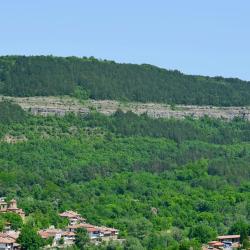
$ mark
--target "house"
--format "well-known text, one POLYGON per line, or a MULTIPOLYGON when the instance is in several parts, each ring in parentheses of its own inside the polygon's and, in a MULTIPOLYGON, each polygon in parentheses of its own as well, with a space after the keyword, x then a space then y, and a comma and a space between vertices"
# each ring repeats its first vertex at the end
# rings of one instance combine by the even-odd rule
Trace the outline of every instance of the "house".
POLYGON ((110 228, 102 226, 103 227, 98 227, 99 231, 100 229, 102 239, 103 241, 116 240, 117 240, 119 232, 119 230, 112 228, 110 228))
POLYGON ((86 219, 80 216, 77 212, 71 211, 66 211, 64 212, 59 214, 62 218, 66 218, 69 220, 69 224, 65 230, 63 230, 62 237, 63 237, 65 242, 74 243, 77 230, 77 229, 82 228, 86 229, 87 232, 91 241, 96 243, 97 244, 102 241, 117 240, 118 240, 119 230, 113 228, 109 228, 104 226, 97 226, 87 223, 86 224, 86 219))
POLYGON ((76 233, 77 231, 77 229, 81 228, 85 228, 89 235, 90 240, 93 240, 98 238, 102 236, 101 233, 100 229, 99 229, 93 225, 85 223, 79 223, 81 224, 69 225, 67 228, 68 232, 71 232, 76 233))
POLYGON ((64 245, 65 245, 69 246, 74 244, 75 240, 75 233, 73 232, 63 231, 62 238, 63 236, 64 241, 64 245))
POLYGON ((208 242, 209 247, 207 248, 210 249, 219 249, 224 246, 224 243, 217 241, 210 241, 212 242, 208 242))
POLYGON ((12 201, 7 202, 6 203, 5 198, 0 198, 0 213, 12 212, 17 214, 21 216, 22 220, 23 219, 25 218, 25 214, 23 210, 17 207, 17 201, 14 199, 10 200, 12 201))
POLYGON ((81 223, 86 221, 86 219, 81 217, 80 214, 77 213, 73 211, 66 211, 64 212, 59 214, 59 216, 63 218, 67 218, 69 221, 70 225, 73 225, 81 223))
POLYGON ((60 244, 60 240, 63 239, 63 245, 66 246, 70 246, 74 244, 75 238, 75 233, 66 231, 61 229, 56 229, 53 227, 48 228, 50 229, 46 229, 38 231, 38 233, 43 239, 47 239, 52 238, 52 242, 51 246, 54 247, 59 246, 60 244))
POLYGON ((218 241, 224 244, 224 248, 229 248, 227 247, 234 248, 239 248, 241 247, 240 240, 240 235, 222 235, 224 236, 219 236, 217 237, 218 241))
POLYGON ((58 245, 60 239, 61 239, 63 232, 61 229, 56 229, 53 227, 48 228, 50 229, 46 229, 38 231, 38 234, 42 237, 40 238, 47 239, 51 238, 52 239, 52 243, 51 246, 53 247, 58 245))
POLYGON ((17 242, 16 244, 17 237, 16 239, 16 235, 12 235, 12 237, 10 234, 6 233, 0 233, 0 250, 19 250, 20 248, 20 246, 17 242))
POLYGON ((226 249, 239 248, 241 246, 240 243, 240 235, 222 235, 217 237, 217 240, 208 242, 208 247, 206 246, 204 246, 204 249, 226 249))
POLYGON ((219 236, 217 237, 218 241, 222 242, 227 241, 234 243, 239 243, 240 241, 240 235, 222 235, 224 236, 219 236))

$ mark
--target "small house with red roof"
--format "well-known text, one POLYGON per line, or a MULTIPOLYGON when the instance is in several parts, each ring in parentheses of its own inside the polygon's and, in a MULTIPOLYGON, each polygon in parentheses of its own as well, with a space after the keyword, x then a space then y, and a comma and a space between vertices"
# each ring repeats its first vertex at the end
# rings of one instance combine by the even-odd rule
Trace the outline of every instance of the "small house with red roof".
POLYGON ((69 220, 69 224, 72 225, 73 225, 84 222, 87 220, 85 218, 81 217, 81 215, 76 212, 72 211, 66 211, 64 212, 59 214, 59 216, 63 218, 67 218, 69 220))

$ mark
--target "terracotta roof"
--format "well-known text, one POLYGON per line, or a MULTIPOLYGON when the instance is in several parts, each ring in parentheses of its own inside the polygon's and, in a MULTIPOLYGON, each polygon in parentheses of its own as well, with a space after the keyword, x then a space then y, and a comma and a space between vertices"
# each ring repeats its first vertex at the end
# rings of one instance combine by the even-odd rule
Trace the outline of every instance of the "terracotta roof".
POLYGON ((5 233, 7 236, 12 238, 16 240, 17 240, 18 236, 19 238, 20 232, 21 231, 9 231, 5 233))
POLYGON ((103 226, 99 227, 98 227, 101 231, 102 232, 118 232, 120 231, 114 228, 110 228, 103 226))
POLYGON ((97 227, 91 224, 85 223, 80 224, 85 228, 88 228, 97 227))
POLYGON ((0 233, 0 243, 5 244, 11 244, 15 243, 16 240, 9 236, 5 233, 0 233))
POLYGON ((224 239, 235 239, 240 238, 240 235, 226 235, 222 236, 218 236, 217 239, 223 240, 224 239))
POLYGON ((98 228, 94 227, 90 227, 86 228, 87 232, 90 232, 88 233, 93 232, 100 232, 100 230, 98 228))
POLYGON ((79 217, 81 215, 76 212, 72 211, 65 211, 65 212, 58 214, 62 217, 73 218, 79 217))
POLYGON ((69 225, 67 228, 73 229, 82 228, 92 228, 96 226, 86 223, 79 223, 81 224, 69 225))
POLYGON ((7 210, 11 211, 15 211, 16 209, 16 211, 20 210, 21 213, 21 209, 19 208, 7 208, 7 210))
POLYGON ((217 241, 212 241, 208 242, 208 244, 213 244, 219 242, 217 241))
POLYGON ((214 248, 216 246, 224 246, 224 243, 220 242, 215 243, 213 244, 214 248))
POLYGON ((73 232, 63 232, 62 235, 65 236, 75 236, 75 233, 73 232))
POLYGON ((42 230, 38 231, 38 234, 43 238, 47 238, 54 237, 58 234, 62 234, 64 232, 60 229, 44 229, 46 230, 42 230))
POLYGON ((85 228, 86 228, 86 225, 82 223, 78 224, 72 225, 67 226, 67 228, 72 229, 85 228))
POLYGON ((72 229, 85 228, 88 232, 92 232, 99 231, 101 230, 97 227, 93 225, 85 223, 81 223, 79 224, 74 225, 70 225, 66 228, 72 229))

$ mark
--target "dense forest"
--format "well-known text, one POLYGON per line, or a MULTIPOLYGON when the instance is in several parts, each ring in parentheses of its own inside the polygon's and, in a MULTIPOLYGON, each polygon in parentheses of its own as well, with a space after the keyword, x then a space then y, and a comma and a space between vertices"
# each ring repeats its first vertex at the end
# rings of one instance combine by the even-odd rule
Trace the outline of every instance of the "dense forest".
POLYGON ((143 249, 154 250, 167 249, 186 250, 191 246, 195 249, 199 249, 202 243, 214 239, 218 234, 233 233, 241 233, 240 229, 244 227, 250 235, 250 123, 242 118, 226 121, 204 117, 196 120, 190 117, 183 120, 167 119, 152 119, 145 115, 139 116, 129 112, 125 113, 118 110, 115 114, 109 117, 94 112, 85 116, 70 114, 63 117, 50 116, 46 117, 34 116, 25 112, 17 105, 4 101, 0 106, 0 196, 5 196, 9 199, 15 197, 28 216, 27 224, 38 230, 53 225, 60 228, 64 223, 57 213, 69 209, 78 211, 92 223, 114 227, 120 229, 120 237, 127 240, 123 247, 111 245, 102 249, 143 249))
POLYGON ((239 106, 250 105, 250 83, 232 78, 194 76, 190 75, 185 75, 176 70, 167 70, 149 65, 121 64, 105 60, 98 60, 93 57, 89 58, 41 56, 5 56, 0 58, 0 94, 15 96, 29 96, 68 95, 72 95, 80 89, 82 96, 97 99, 112 99, 129 101, 152 102, 159 102, 171 104, 186 104, 205 105, 228 106, 239 106))

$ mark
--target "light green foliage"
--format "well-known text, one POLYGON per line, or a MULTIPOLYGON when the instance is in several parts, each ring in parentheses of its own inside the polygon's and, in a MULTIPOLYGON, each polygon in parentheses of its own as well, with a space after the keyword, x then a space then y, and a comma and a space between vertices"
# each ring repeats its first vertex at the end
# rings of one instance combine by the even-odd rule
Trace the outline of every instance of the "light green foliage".
POLYGON ((216 233, 214 229, 207 225, 202 223, 203 224, 200 224, 191 228, 189 234, 190 238, 194 238, 198 240, 199 242, 203 243, 207 243, 207 242, 212 240, 216 237, 216 233))
POLYGON ((124 250, 144 250, 145 248, 143 247, 138 239, 134 237, 131 237, 127 238, 127 239, 124 246, 124 250))
POLYGON ((17 214, 9 212, 8 213, 4 213, 0 214, 0 221, 3 221, 3 224, 7 222, 11 224, 11 228, 14 230, 17 230, 21 228, 23 224, 22 218, 17 214))
MULTIPOLYGON (((233 225, 237 220, 244 220, 248 228, 250 217, 249 211, 250 203, 250 165, 250 123, 239 118, 229 122, 205 117, 199 120, 188 118, 183 120, 167 119, 151 119, 145 115, 139 116, 129 113, 118 112, 109 117, 94 113, 82 118, 71 114, 64 117, 41 117, 27 116, 22 122, 0 123, 0 134, 2 138, 7 134, 24 135, 28 141, 14 144, 0 142, 0 196, 18 197, 19 204, 28 215, 27 222, 30 228, 46 228, 52 225, 63 229, 68 222, 58 217, 58 212, 70 209, 79 211, 90 223, 118 228, 121 237, 129 240, 122 246, 102 246, 98 249, 118 249, 122 248, 159 250, 164 249, 185 249, 191 246, 196 250, 204 242, 214 238, 218 234, 228 233, 230 228, 235 232, 239 229, 233 225)), ((88 244, 87 249, 97 249, 93 246, 88 244)))
POLYGON ((20 235, 18 239, 18 241, 21 245, 21 249, 26 250, 36 250, 43 246, 44 244, 44 243, 41 237, 37 234, 36 230, 29 226, 24 226, 21 231, 20 235))
POLYGON ((81 101, 86 100, 89 98, 89 94, 87 90, 86 91, 83 87, 77 86, 76 86, 72 95, 73 96, 81 101))

